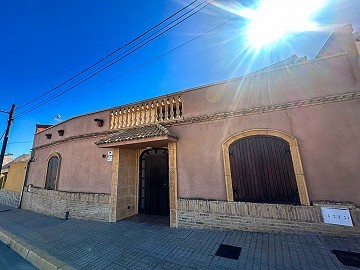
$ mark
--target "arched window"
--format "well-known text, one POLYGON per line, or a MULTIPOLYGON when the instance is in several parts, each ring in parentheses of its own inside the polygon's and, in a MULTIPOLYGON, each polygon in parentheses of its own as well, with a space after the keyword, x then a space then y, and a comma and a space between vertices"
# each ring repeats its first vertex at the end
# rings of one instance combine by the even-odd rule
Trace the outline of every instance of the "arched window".
POLYGON ((46 176, 45 189, 51 190, 55 190, 59 171, 59 167, 60 159, 58 155, 54 155, 49 158, 48 163, 46 176))
POLYGON ((292 160, 291 156, 289 143, 279 138, 271 136, 252 136, 237 140, 231 144, 229 148, 230 164, 231 169, 233 193, 234 201, 240 201, 266 203, 284 203, 299 204, 300 202, 292 160))
POLYGON ((228 201, 239 201, 271 203, 284 203, 310 205, 302 164, 299 151, 298 143, 295 137, 282 131, 267 129, 251 129, 235 134, 226 140, 222 145, 224 162, 226 193, 228 201))

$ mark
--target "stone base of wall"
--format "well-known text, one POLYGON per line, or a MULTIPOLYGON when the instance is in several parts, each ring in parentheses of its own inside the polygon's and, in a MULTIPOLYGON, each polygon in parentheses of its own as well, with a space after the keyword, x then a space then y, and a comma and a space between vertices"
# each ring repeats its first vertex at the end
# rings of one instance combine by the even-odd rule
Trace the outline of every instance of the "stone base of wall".
POLYGON ((0 189, 0 204, 3 205, 10 206, 16 208, 18 207, 20 199, 20 192, 14 192, 3 189, 0 189))
POLYGON ((179 199, 177 212, 178 218, 178 227, 187 228, 207 228, 270 232, 312 232, 339 235, 347 235, 360 234, 360 209, 353 207, 349 209, 353 220, 354 227, 350 227, 327 224, 323 223, 320 206, 302 206, 252 203, 238 202, 210 201, 202 200, 179 199))
POLYGON ((31 187, 29 191, 25 188, 21 205, 21 208, 24 209, 56 217, 63 218, 66 211, 69 211, 69 218, 94 220, 103 221, 109 221, 110 205, 110 194, 77 193, 48 190, 32 187, 31 187))

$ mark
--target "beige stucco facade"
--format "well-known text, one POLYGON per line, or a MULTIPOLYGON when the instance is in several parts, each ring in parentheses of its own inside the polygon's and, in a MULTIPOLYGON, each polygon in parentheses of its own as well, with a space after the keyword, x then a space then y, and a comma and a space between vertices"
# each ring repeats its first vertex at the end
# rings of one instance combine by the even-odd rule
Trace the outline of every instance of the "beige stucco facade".
POLYGON ((16 192, 20 192, 22 188, 24 181, 25 174, 28 160, 25 161, 12 163, 9 169, 6 182, 4 184, 3 188, 10 191, 16 192))
MULTIPOLYGON (((358 157, 360 122, 360 94, 359 65, 353 61, 356 46, 347 40, 341 49, 330 50, 339 41, 334 41, 313 60, 263 70, 240 78, 208 85, 137 103, 72 118, 36 134, 33 147, 33 157, 26 185, 44 189, 48 157, 57 152, 61 157, 57 187, 59 192, 109 195, 109 221, 116 221, 138 213, 139 191, 139 157, 146 148, 168 148, 170 213, 170 225, 176 227, 186 224, 187 214, 214 208, 210 201, 216 201, 223 207, 242 207, 242 202, 232 202, 231 176, 226 158, 228 143, 243 136, 262 134, 283 138, 289 142, 301 201, 296 211, 307 211, 317 216, 303 222, 322 223, 316 204, 324 201, 353 207, 354 223, 358 226, 357 216, 360 203, 360 181, 358 172, 360 161, 358 157), (99 145, 94 143, 135 126, 146 126, 159 123, 170 132, 176 135, 178 139, 172 139, 165 136, 141 137, 99 145), (98 125, 99 119, 103 121, 103 125, 98 125), (51 134, 51 139, 47 138, 46 134, 51 134), (61 136, 59 130, 64 130, 61 136)), ((255 209, 272 209, 271 206, 260 206, 255 209)), ((232 210, 223 210, 228 214, 233 214, 232 210)), ((284 217, 279 214, 274 219, 284 217)), ((292 209, 284 205, 284 209, 292 209)), ((258 216, 254 218, 269 218, 258 216)))
POLYGON ((18 207, 19 205, 21 195, 21 191, 24 184, 27 167, 30 155, 26 154, 21 155, 4 166, 3 167, 2 174, 0 178, 0 204, 14 207, 18 207))

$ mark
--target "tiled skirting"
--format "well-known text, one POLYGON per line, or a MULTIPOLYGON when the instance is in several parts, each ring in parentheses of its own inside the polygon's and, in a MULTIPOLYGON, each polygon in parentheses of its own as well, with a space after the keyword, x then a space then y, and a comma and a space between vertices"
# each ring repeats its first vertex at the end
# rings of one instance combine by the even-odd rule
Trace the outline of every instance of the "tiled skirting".
POLYGON ((20 192, 14 192, 3 189, 0 189, 0 204, 2 205, 9 206, 17 208, 19 204, 20 196, 20 192))
POLYGON ((85 219, 103 221, 109 221, 110 203, 110 194, 104 194, 83 193, 71 192, 65 192, 41 189, 39 188, 31 187, 29 191, 25 188, 21 205, 22 210, 23 209, 29 210, 47 215, 63 218, 66 211, 69 211, 69 218, 80 219, 85 219))
POLYGON ((190 228, 205 228, 224 229, 254 231, 281 232, 317 232, 331 234, 360 234, 360 209, 353 207, 350 210, 355 227, 349 227, 334 225, 324 224, 322 219, 320 206, 301 206, 236 202, 214 201, 183 199, 178 199, 178 226, 190 228))

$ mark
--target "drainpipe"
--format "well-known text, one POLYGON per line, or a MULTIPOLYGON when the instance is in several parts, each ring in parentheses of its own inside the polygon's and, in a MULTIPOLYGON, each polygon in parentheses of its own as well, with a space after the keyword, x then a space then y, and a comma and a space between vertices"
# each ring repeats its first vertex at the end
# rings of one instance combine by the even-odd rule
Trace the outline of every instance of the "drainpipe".
POLYGON ((23 196, 24 189, 27 182, 28 175, 30 164, 30 163, 36 161, 33 158, 33 151, 31 151, 31 155, 29 161, 27 163, 26 170, 22 186, 20 197, 19 206, 18 204, 18 209, 22 208, 21 207, 22 200, 23 196))

